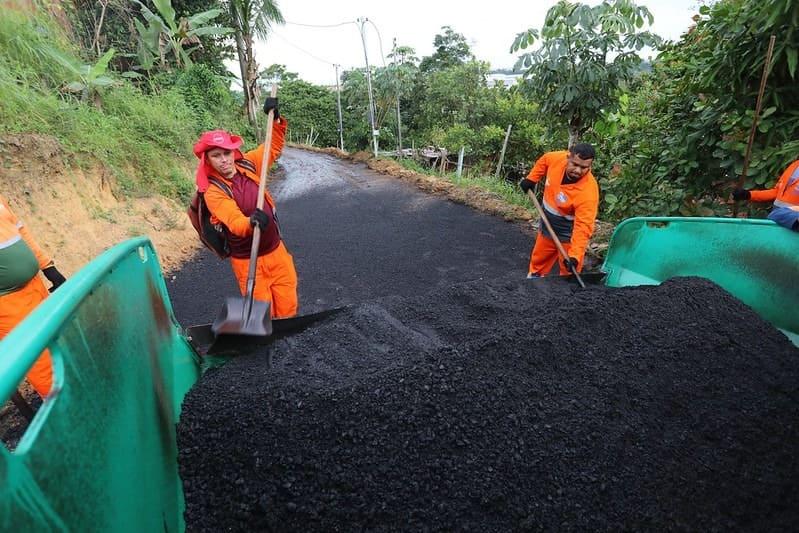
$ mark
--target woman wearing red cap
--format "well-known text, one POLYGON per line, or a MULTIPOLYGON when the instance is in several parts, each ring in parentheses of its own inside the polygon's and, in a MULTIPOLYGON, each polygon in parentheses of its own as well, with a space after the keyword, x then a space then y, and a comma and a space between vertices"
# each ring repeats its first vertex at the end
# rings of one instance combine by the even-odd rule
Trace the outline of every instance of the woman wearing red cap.
MULTIPOLYGON (((204 193, 204 199, 214 224, 221 223, 225 226, 231 252, 231 265, 242 294, 246 293, 250 251, 252 244, 253 227, 257 224, 261 230, 254 294, 254 299, 271 302, 271 314, 273 318, 283 318, 295 315, 298 307, 297 290, 297 276, 292 258, 281 239, 275 212, 275 202, 266 190, 264 211, 256 208, 263 156, 264 145, 243 154, 240 150, 242 139, 223 130, 204 132, 194 147, 194 153, 200 160, 196 173, 196 181, 199 192, 204 193), (222 181, 232 191, 232 197, 211 181, 222 181)), ((286 120, 278 115, 277 98, 267 98, 264 107, 264 111, 274 110, 274 124, 267 165, 271 165, 279 157, 285 142, 286 120)))

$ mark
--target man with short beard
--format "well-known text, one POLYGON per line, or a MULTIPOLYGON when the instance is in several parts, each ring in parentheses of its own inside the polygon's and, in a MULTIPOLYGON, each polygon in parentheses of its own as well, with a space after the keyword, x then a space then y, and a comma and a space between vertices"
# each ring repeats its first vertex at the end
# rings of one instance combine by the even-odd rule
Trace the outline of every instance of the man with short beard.
POLYGON ((520 186, 525 193, 534 189, 536 183, 545 178, 542 207, 556 235, 550 235, 546 227, 541 223, 531 255, 528 271, 528 278, 547 276, 558 259, 558 252, 554 239, 559 239, 569 258, 559 262, 561 275, 569 275, 571 271, 567 260, 578 272, 582 271, 584 255, 594 230, 599 201, 599 191, 597 182, 591 171, 596 152, 590 144, 579 143, 566 151, 555 151, 546 153, 538 159, 527 177, 520 182, 520 186))

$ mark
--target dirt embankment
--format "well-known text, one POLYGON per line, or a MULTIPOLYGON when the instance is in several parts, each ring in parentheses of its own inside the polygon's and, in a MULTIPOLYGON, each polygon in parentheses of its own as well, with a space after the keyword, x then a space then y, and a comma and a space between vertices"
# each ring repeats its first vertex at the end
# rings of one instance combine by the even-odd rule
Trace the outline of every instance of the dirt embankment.
POLYGON ((124 197, 109 171, 99 162, 89 171, 70 165, 58 141, 47 135, 0 135, 0 193, 7 198, 13 209, 29 228, 37 241, 55 260, 58 267, 66 275, 71 275, 104 250, 130 237, 147 235, 155 244, 163 270, 169 272, 176 268, 197 250, 199 242, 185 214, 185 207, 177 202, 157 195, 144 198, 124 197))
MULTIPOLYGON (((429 193, 444 196, 452 201, 466 205, 485 213, 502 218, 507 221, 538 223, 538 217, 534 214, 533 207, 529 209, 508 203, 499 196, 478 186, 461 187, 442 177, 424 174, 407 169, 392 159, 376 158, 370 153, 365 151, 350 153, 334 147, 322 148, 292 143, 287 143, 292 147, 309 151, 328 154, 343 159, 364 163, 371 169, 406 181, 429 193)), ((615 226, 609 223, 597 220, 594 235, 587 254, 599 258, 603 256, 615 226)))

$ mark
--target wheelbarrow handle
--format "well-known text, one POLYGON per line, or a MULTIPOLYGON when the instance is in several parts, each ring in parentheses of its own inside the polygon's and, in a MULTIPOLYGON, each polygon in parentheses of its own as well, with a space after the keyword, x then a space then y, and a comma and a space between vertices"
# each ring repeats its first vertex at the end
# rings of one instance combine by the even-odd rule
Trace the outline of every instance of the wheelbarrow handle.
POLYGON ((555 244, 558 251, 563 260, 569 267, 576 278, 581 288, 585 288, 585 285, 575 266, 569 260, 569 258, 559 239, 553 229, 548 219, 537 198, 532 190, 528 190, 528 195, 535 206, 541 219, 544 223, 555 244))

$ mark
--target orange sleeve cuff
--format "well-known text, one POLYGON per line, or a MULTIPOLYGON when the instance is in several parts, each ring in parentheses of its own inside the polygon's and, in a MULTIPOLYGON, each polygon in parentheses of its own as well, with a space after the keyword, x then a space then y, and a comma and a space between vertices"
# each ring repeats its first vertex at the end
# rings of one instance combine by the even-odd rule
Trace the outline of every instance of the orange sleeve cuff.
POLYGON ((777 190, 775 187, 774 189, 762 190, 754 190, 750 191, 751 195, 750 197, 750 201, 757 202, 767 202, 775 200, 777 196, 777 190))
MULTIPOLYGON (((273 122, 271 145, 269 156, 268 166, 271 166, 279 157, 285 144, 285 136, 287 129, 287 120, 282 117, 273 122)), ((245 153, 244 157, 255 165, 257 175, 261 176, 261 167, 263 156, 264 144, 262 143, 255 149, 245 153)))

